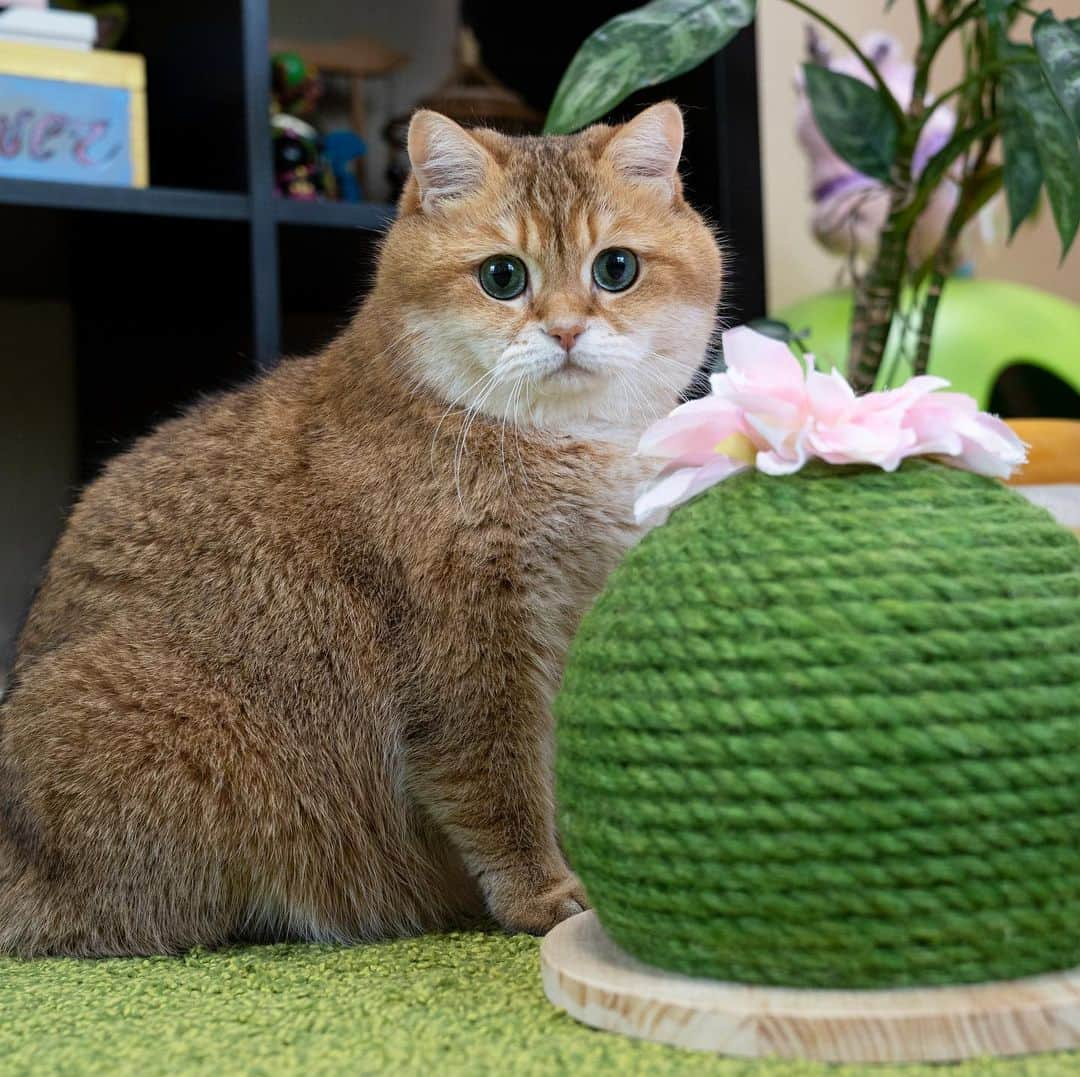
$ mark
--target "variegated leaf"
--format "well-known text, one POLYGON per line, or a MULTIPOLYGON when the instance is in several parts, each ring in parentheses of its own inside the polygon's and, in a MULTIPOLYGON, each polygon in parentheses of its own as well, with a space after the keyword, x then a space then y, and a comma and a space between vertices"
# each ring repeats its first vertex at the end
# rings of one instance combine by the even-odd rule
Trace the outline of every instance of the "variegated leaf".
POLYGON ((599 118, 636 90, 666 81, 694 67, 725 46, 737 32, 752 21, 756 12, 756 0, 653 0, 641 7, 617 16, 596 30, 578 50, 559 85, 544 128, 547 133, 569 133, 599 118))
POLYGON ((833 151, 860 173, 888 182, 896 155, 898 136, 898 125, 885 99, 877 88, 853 77, 816 64, 804 64, 806 89, 815 121, 833 151))
MULTIPOLYGON (((1080 225, 1080 147, 1071 122, 1062 110, 1037 65, 1023 64, 1009 67, 1004 76, 1005 100, 1015 109, 1020 122, 1027 124, 1030 132, 1029 145, 1033 145, 1040 166, 1064 253, 1068 251, 1080 225)), ((1004 139, 1006 178, 1008 184, 1010 144, 1004 139)))
POLYGON ((1065 113, 1071 121, 1076 132, 1080 133, 1080 36, 1067 25, 1057 20, 1050 11, 1045 11, 1037 18, 1033 30, 1033 39, 1045 78, 1065 113))

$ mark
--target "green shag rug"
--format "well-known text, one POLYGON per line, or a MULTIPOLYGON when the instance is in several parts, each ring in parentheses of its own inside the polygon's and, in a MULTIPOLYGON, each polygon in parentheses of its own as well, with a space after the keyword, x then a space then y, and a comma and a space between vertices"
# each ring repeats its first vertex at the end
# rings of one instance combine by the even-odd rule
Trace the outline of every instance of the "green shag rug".
POLYGON ((537 939, 477 932, 352 947, 281 945, 193 953, 183 958, 18 961, 0 958, 0 1073, 5 1077, 30 1074, 301 1074, 552 1075, 760 1074, 764 1077, 860 1074, 949 1077, 1062 1077, 1080 1074, 1080 1054, 976 1062, 954 1067, 840 1067, 801 1063, 726 1060, 590 1030, 550 1006, 540 984, 537 939))

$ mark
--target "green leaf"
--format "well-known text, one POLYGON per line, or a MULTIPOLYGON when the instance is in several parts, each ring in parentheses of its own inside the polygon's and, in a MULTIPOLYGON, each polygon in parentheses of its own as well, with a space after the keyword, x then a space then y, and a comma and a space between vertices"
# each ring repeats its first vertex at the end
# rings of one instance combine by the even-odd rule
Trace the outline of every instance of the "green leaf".
POLYGON ((1080 132, 1080 36, 1067 26, 1056 19, 1050 11, 1044 11, 1034 22, 1033 39, 1045 78, 1066 115, 1070 118, 1075 131, 1080 132))
POLYGON ((986 13, 987 21, 993 36, 999 42, 1004 40, 1004 36, 1009 27, 1014 23, 1021 12, 1021 5, 1020 0, 983 0, 983 6, 986 13))
POLYGON ((971 178, 965 192, 964 204, 955 211, 957 215, 957 227, 962 228, 979 213, 1001 188, 1003 183, 1003 167, 998 165, 988 167, 981 173, 971 178))
POLYGON ((1044 177, 1033 126, 1030 122, 1017 81, 1006 72, 1002 85, 999 110, 1003 156, 1003 177, 1010 222, 1010 238, 1035 209, 1043 183, 1044 177))
POLYGON ((898 135, 898 126, 890 109, 878 89, 855 78, 816 64, 804 64, 807 93, 815 121, 829 145, 840 157, 862 174, 887 182, 896 156, 898 135))
MULTIPOLYGON (((1065 115, 1039 69, 1027 64, 1008 67, 1003 78, 1006 94, 1003 99, 1015 105, 1022 121, 1027 123, 1044 180, 1065 256, 1080 226, 1080 147, 1070 119, 1065 115)), ((1006 176, 1009 169, 1009 146, 1005 143, 1006 176)))
POLYGON ((991 26, 1003 28, 1013 23, 1022 11, 1022 0, 983 0, 983 5, 989 22, 991 26))
POLYGON ((644 6, 614 17, 589 36, 573 58, 558 87, 544 128, 547 133, 570 133, 599 118, 633 92, 670 79, 695 67, 726 45, 737 32, 752 21, 756 12, 756 0, 653 0, 644 6))

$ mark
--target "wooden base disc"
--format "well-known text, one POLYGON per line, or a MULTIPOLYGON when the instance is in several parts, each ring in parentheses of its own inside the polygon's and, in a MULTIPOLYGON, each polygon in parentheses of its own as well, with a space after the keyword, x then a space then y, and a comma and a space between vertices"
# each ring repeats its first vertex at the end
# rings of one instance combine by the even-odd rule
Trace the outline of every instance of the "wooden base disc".
POLYGON ((769 1056, 839 1062, 949 1061, 989 1055, 1014 1055, 1080 1047, 1080 969, 1028 979, 965 986, 890 990, 823 990, 758 987, 687 977, 646 966, 618 949, 604 933, 591 910, 564 921, 545 938, 541 950, 542 975, 547 998, 576 1019, 597 1028, 674 1045, 742 1057, 769 1056))

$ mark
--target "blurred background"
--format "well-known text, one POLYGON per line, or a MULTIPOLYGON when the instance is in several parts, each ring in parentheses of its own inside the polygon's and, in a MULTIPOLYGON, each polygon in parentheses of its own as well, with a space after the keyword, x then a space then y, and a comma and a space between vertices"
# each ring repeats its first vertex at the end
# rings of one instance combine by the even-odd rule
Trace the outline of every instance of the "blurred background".
MULTIPOLYGON (((759 5, 757 24, 757 54, 759 63, 767 285, 770 307, 779 310, 820 290, 835 279, 840 268, 837 258, 816 243, 807 226, 812 205, 804 158, 797 152, 792 136, 796 121, 797 98, 793 88, 796 69, 806 58, 806 20, 799 18, 785 3, 765 1, 759 5)), ((1080 303, 1080 245, 1075 245, 1066 260, 1060 263, 1060 245, 1048 207, 1043 206, 1036 222, 1020 231, 1010 246, 1004 243, 1007 221, 1001 204, 992 218, 997 239, 980 244, 976 257, 977 275, 1031 285, 1080 303)), ((897 2, 886 15, 877 0, 819 0, 816 6, 860 41, 869 32, 884 30, 896 37, 908 57, 917 39, 914 5, 897 2)), ((942 56, 937 68, 933 87, 940 90, 956 82, 961 60, 955 51, 942 56)), ((1056 0, 1051 6, 1061 19, 1080 16, 1080 0, 1056 0)))
MULTIPOLYGON (((134 438, 199 395, 244 380, 282 355, 307 352, 327 342, 347 320, 370 279, 378 233, 389 222, 406 170, 402 141, 409 114, 419 104, 512 131, 537 131, 563 71, 582 40, 612 15, 636 5, 605 2, 560 6, 528 21, 519 7, 482 0, 216 0, 0 1, 0 507, 0 668, 1 672, 44 560, 81 485, 134 438), (106 136, 94 124, 97 115, 112 117, 106 136)), ((717 57, 672 83, 634 96, 615 112, 618 120, 648 101, 673 96, 686 108, 689 133, 685 161, 690 196, 728 236, 730 260, 725 316, 733 323, 757 317, 833 286, 844 267, 811 236, 808 169, 795 138, 795 74, 805 55, 805 23, 785 4, 763 0, 758 22, 717 57)), ((1006 249, 1002 215, 977 254, 977 273, 1030 284, 1080 302, 1080 253, 1061 263, 1047 212, 1006 249)), ((887 17, 878 0, 822 0, 820 7, 853 32, 886 28, 905 44, 915 40, 910 5, 898 4, 887 17)), ((1080 0, 1058 0, 1059 16, 1080 15, 1080 0)))

